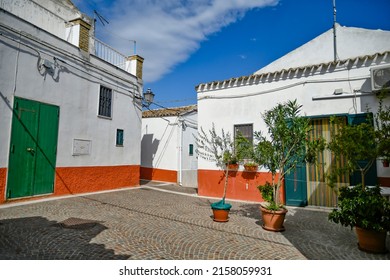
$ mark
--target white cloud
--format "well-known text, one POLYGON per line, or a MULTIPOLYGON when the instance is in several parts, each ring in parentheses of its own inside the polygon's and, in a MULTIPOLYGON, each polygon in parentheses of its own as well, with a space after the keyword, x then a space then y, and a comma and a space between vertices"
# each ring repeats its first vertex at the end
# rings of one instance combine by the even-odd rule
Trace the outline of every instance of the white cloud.
MULTIPOLYGON (((144 65, 144 81, 149 82, 156 81, 169 72, 178 64, 187 60, 199 47, 201 42, 206 40, 208 36, 220 30, 224 27, 234 22, 245 14, 248 10, 277 4, 278 0, 147 0, 114 0, 108 6, 98 5, 97 9, 110 22, 105 27, 97 25, 97 33, 107 43, 125 54, 133 54, 133 43, 120 38, 137 41, 137 54, 145 58, 144 65)), ((76 5, 78 1, 74 1, 76 5)))

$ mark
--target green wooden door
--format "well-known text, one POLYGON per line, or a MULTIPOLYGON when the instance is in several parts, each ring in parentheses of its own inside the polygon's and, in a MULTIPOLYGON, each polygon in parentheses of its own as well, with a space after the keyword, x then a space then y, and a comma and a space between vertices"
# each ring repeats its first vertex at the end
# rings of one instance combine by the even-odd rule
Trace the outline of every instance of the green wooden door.
POLYGON ((58 131, 59 107, 19 98, 15 98, 12 122, 11 139, 8 176, 7 185, 7 198, 15 198, 50 193, 54 190, 55 166, 58 131))
POLYGON ((300 206, 300 207, 308 205, 307 192, 306 169, 306 165, 302 163, 296 166, 296 168, 289 173, 285 175, 285 185, 286 201, 286 205, 291 206, 300 206))

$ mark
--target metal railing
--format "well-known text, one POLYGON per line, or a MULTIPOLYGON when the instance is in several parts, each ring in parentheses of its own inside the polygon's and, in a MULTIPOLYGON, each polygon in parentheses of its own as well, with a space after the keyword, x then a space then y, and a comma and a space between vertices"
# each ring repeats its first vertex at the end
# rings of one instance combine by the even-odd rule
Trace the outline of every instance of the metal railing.
POLYGON ((126 70, 126 66, 127 56, 114 49, 108 45, 99 40, 95 38, 94 40, 95 42, 94 43, 95 55, 100 58, 112 64, 121 69, 126 70))

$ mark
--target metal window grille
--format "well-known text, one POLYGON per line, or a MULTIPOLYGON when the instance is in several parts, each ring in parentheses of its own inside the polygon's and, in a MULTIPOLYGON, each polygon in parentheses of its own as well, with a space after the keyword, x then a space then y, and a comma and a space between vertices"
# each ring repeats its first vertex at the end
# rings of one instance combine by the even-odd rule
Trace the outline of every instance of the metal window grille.
POLYGON ((112 108, 112 90, 106 87, 102 86, 100 86, 99 106, 99 113, 98 111, 99 116, 103 116, 106 117, 111 118, 112 108))
POLYGON ((234 136, 235 138, 241 133, 243 137, 245 137, 249 142, 253 144, 253 124, 242 124, 238 125, 234 125, 234 136))

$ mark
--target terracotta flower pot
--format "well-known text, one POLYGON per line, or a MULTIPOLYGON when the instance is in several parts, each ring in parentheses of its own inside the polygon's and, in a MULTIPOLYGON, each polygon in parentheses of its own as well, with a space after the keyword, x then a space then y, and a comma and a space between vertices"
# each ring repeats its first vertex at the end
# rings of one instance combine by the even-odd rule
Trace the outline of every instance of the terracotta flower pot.
POLYGON ((212 203, 211 206, 213 213, 213 220, 216 222, 228 222, 229 218, 228 216, 229 214, 230 208, 231 210, 232 205, 228 203, 225 203, 224 198, 223 200, 212 203))
POLYGON ((228 170, 233 171, 237 171, 239 167, 239 164, 228 164, 228 170))
POLYGON ((263 226, 262 224, 263 229, 270 231, 279 232, 284 231, 285 229, 283 225, 284 223, 285 216, 288 211, 287 209, 284 209, 276 211, 269 210, 262 206, 260 206, 260 210, 262 215, 263 226))
POLYGON ((256 165, 244 165, 244 170, 248 172, 256 172, 258 170, 258 166, 256 165))
POLYGON ((355 229, 357 235, 358 241, 358 248, 363 251, 371 253, 377 253, 381 254, 387 252, 386 245, 386 237, 387 233, 385 231, 381 232, 370 230, 364 229, 356 226, 355 229))
POLYGON ((229 220, 229 211, 231 210, 219 209, 212 209, 213 211, 213 220, 216 222, 228 222, 229 220))

